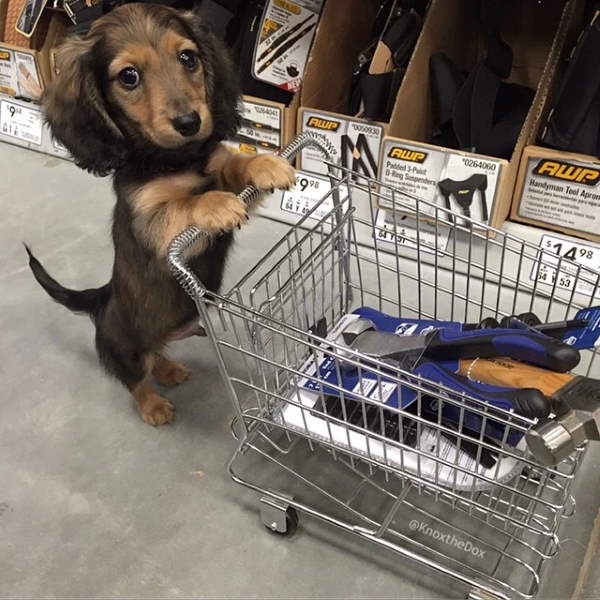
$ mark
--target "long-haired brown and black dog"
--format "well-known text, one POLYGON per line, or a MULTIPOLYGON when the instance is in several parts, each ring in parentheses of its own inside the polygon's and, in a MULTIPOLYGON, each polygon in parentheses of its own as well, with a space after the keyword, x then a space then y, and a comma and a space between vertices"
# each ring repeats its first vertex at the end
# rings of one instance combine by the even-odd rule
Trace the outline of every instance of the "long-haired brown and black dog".
POLYGON ((127 4, 97 20, 85 37, 68 39, 59 54, 59 74, 45 92, 44 103, 52 134, 70 150, 78 166, 99 175, 112 174, 117 197, 112 234, 116 253, 111 281, 102 287, 80 291, 68 290, 53 279, 30 252, 30 266, 37 280, 52 298, 76 313, 88 313, 96 325, 96 346, 102 364, 132 392, 144 421, 155 426, 172 421, 174 407, 156 392, 150 381, 151 374, 160 384, 176 385, 190 377, 186 367, 161 353, 168 342, 192 334, 196 325, 194 305, 170 274, 165 256, 170 239, 191 224, 211 234, 208 241, 200 243, 191 251, 190 266, 210 291, 218 291, 234 230, 247 219, 247 207, 235 196, 250 182, 262 190, 291 187, 296 175, 285 159, 270 155, 248 156, 229 152, 220 142, 235 133, 239 123, 237 108, 239 96, 234 70, 224 47, 190 14, 151 4, 127 4))

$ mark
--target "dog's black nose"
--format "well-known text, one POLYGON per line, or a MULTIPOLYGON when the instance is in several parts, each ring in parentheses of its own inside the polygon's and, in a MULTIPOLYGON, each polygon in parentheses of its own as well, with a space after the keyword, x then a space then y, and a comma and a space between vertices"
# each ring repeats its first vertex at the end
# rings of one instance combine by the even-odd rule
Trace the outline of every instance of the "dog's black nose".
POLYGON ((199 114, 195 111, 186 114, 177 116, 172 120, 173 128, 183 136, 191 136, 195 134, 199 131, 201 120, 199 114))

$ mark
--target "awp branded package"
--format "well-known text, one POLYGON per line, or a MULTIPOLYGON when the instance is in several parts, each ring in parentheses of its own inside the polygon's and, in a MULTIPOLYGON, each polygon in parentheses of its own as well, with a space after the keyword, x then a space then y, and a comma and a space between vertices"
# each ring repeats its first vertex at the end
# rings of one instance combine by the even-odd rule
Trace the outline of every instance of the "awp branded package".
POLYGON ((515 192, 515 199, 511 217, 515 220, 577 236, 600 243, 600 160, 592 156, 563 152, 535 146, 528 146, 524 151, 521 161, 515 192))
MULTIPOLYGON (((342 166, 363 175, 373 178, 377 178, 377 166, 380 147, 384 132, 384 126, 378 123, 348 117, 333 113, 302 108, 299 112, 298 125, 298 131, 315 131, 325 136, 333 145, 336 149, 342 166)), ((308 148, 302 151, 300 158, 300 167, 305 170, 321 174, 327 174, 327 166, 319 152, 308 148)))

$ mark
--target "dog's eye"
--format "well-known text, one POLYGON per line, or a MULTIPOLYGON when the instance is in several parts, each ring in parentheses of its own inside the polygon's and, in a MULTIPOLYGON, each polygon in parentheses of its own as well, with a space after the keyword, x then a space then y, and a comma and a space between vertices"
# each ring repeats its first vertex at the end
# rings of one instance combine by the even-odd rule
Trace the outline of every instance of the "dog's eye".
POLYGON ((128 67, 119 72, 118 77, 119 81, 124 87, 128 89, 132 89, 136 88, 139 84, 140 80, 140 74, 134 67, 128 67))
POLYGON ((187 70, 193 71, 196 69, 198 62, 198 57, 193 51, 189 50, 184 50, 179 53, 179 60, 184 66, 187 70))

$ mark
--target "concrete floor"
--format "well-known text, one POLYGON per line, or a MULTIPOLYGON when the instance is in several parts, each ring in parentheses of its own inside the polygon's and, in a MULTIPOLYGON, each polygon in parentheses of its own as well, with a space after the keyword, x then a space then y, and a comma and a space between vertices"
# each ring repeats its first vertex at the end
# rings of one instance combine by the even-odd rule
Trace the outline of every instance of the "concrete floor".
MULTIPOLYGON (((112 252, 108 236, 112 197, 109 181, 92 178, 69 163, 0 143, 0 249, 0 374, 3 390, 0 405, 0 597, 50 597, 405 598, 460 597, 446 581, 376 548, 357 546, 354 539, 305 518, 295 537, 284 539, 267 533, 258 521, 256 495, 230 481, 224 468, 236 445, 228 432, 232 413, 206 340, 189 340, 174 346, 172 356, 186 361, 194 369, 194 379, 168 394, 178 408, 175 424, 157 430, 141 423, 124 388, 104 375, 95 360, 91 323, 50 302, 29 274, 21 241, 28 241, 50 272, 65 285, 80 288, 105 283, 110 271, 112 252)), ((561 554, 545 571, 541 598, 571 598, 579 579, 578 598, 598 597, 598 561, 590 551, 583 575, 580 571, 600 501, 600 451, 588 453, 576 490, 579 506, 577 516, 565 522, 561 535, 565 540, 561 554)), ((241 233, 246 239, 243 253, 234 251, 227 278, 232 281, 273 243, 282 227, 257 218, 241 233)))

